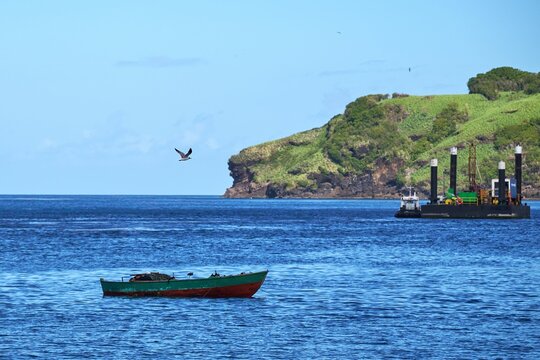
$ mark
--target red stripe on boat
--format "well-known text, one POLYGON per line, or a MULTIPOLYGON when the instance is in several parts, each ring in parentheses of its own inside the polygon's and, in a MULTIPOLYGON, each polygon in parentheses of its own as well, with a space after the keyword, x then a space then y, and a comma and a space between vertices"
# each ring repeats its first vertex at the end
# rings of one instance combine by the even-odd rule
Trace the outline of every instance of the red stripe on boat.
POLYGON ((236 285, 230 286, 210 288, 179 290, 148 291, 124 292, 117 292, 105 291, 103 295, 110 296, 154 296, 177 297, 196 297, 219 298, 233 297, 248 298, 253 296, 261 286, 263 282, 256 282, 258 283, 236 285))

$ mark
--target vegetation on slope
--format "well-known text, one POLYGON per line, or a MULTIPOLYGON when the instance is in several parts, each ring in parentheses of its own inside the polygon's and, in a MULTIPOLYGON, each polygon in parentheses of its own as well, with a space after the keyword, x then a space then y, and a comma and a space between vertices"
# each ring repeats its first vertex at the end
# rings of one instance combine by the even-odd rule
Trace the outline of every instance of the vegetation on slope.
POLYGON ((458 164, 458 181, 464 188, 467 181, 467 146, 471 143, 477 144, 477 161, 479 172, 477 179, 487 183, 488 179, 496 177, 498 160, 506 160, 508 173, 513 175, 513 150, 516 143, 524 146, 524 183, 537 187, 540 182, 540 94, 527 94, 533 87, 518 87, 518 91, 504 91, 505 87, 499 85, 496 98, 489 100, 481 94, 429 96, 379 95, 370 95, 359 98, 347 105, 343 114, 335 116, 324 126, 281 139, 245 149, 230 159, 230 167, 242 164, 248 168, 253 177, 251 181, 256 184, 274 184, 285 188, 315 192, 321 183, 321 176, 336 179, 372 174, 390 167, 398 170, 391 180, 385 184, 399 190, 405 185, 412 185, 427 192, 429 181, 429 159, 439 158, 439 175, 442 179, 441 189, 444 184, 449 165, 449 148, 456 145, 460 149, 458 164))

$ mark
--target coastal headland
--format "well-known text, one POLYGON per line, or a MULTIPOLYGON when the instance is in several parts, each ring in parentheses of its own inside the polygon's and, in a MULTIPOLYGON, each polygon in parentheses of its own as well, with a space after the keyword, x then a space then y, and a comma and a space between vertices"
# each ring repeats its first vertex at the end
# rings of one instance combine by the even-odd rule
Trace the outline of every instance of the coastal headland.
POLYGON ((471 78, 468 82, 469 94, 416 96, 398 93, 363 96, 346 105, 344 112, 335 116, 322 126, 280 139, 249 147, 230 157, 228 164, 234 184, 225 191, 224 197, 236 198, 397 198, 405 186, 414 186, 420 194, 428 195, 429 189, 429 160, 439 158, 441 193, 448 184, 449 157, 448 149, 456 145, 459 151, 458 174, 458 186, 466 187, 468 183, 468 148, 471 143, 476 144, 477 182, 484 185, 497 176, 497 163, 501 160, 507 161, 509 174, 513 174, 512 163, 514 145, 521 144, 524 150, 523 177, 523 194, 525 198, 540 198, 540 182, 540 73, 531 73, 508 67, 501 67, 471 78))

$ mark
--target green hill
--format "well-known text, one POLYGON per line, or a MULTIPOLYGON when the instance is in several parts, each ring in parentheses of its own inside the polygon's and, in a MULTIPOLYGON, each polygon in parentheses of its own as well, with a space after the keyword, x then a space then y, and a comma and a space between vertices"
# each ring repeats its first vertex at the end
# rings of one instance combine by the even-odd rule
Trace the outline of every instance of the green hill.
POLYGON ((524 151, 524 195, 531 197, 540 195, 540 94, 529 90, 508 91, 500 85, 492 101, 480 94, 427 96, 389 95, 370 95, 359 98, 346 106, 344 113, 334 117, 324 126, 248 148, 230 158, 229 165, 234 182, 224 195, 230 197, 396 197, 405 185, 411 185, 427 195, 429 188, 429 159, 439 158, 439 192, 448 182, 446 172, 449 167, 449 147, 458 146, 458 188, 468 188, 468 145, 473 142, 477 146, 478 182, 487 184, 489 179, 496 177, 498 160, 505 160, 508 174, 514 174, 513 149, 516 144, 522 144, 524 151))

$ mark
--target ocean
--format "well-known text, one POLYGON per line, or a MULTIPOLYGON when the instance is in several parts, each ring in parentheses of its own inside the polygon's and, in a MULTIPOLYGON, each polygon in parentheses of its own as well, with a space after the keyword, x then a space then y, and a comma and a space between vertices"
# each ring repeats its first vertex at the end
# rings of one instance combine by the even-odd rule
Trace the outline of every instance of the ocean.
POLYGON ((290 200, 224 199, 217 196, 34 196, 2 195, 0 199, 0 358, 77 358, 294 359, 468 358, 539 359, 540 351, 540 202, 531 201, 531 220, 452 220, 396 219, 393 215, 399 206, 398 200, 290 200), (102 297, 99 278, 115 280, 137 272, 158 271, 185 277, 188 271, 205 278, 215 271, 228 274, 269 269, 267 280, 252 299, 197 299, 102 297))

